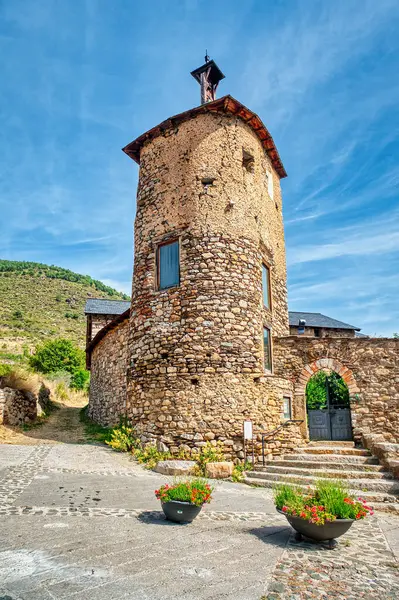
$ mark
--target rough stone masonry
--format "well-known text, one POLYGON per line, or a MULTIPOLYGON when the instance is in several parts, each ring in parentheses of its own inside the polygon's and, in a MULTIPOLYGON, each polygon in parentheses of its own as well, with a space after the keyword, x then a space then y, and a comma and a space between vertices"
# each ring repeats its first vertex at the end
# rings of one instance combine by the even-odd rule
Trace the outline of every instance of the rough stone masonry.
POLYGON ((389 441, 398 441, 398 428, 392 414, 397 414, 399 377, 398 358, 399 341, 327 338, 312 346, 314 340, 289 337, 285 250, 280 179, 285 173, 270 135, 258 117, 235 100, 228 96, 172 118, 129 144, 124 150, 140 164, 135 231, 134 265, 131 310, 97 335, 88 347, 91 363, 90 416, 106 425, 117 423, 120 414, 126 414, 133 422, 145 440, 159 439, 175 451, 182 444, 199 449, 207 440, 223 442, 227 456, 243 458, 242 431, 244 420, 252 420, 259 450, 261 434, 279 426, 283 419, 283 397, 292 399, 293 417, 305 420, 301 426, 294 424, 280 432, 267 445, 267 454, 276 454, 296 448, 308 436, 304 400, 307 379, 318 370, 335 368, 328 360, 332 355, 351 392, 353 425, 356 438, 360 439, 363 430, 382 432, 389 441), (177 240, 179 251, 179 285, 159 290, 158 251, 161 245, 177 240), (263 301, 262 266, 267 265, 270 275, 270 300, 268 308, 263 301), (267 364, 263 339, 265 327, 271 334, 271 369, 267 364))

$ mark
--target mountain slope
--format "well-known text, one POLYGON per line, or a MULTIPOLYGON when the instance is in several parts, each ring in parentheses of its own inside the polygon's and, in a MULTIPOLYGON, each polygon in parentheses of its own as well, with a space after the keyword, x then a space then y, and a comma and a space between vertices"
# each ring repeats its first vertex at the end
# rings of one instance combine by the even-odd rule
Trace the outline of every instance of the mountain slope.
POLYGON ((19 354, 25 346, 32 348, 41 340, 58 337, 67 337, 84 349, 85 343, 85 326, 84 305, 88 297, 95 297, 113 299, 129 299, 125 295, 88 276, 80 275, 63 268, 36 263, 0 260, 0 360, 10 353, 19 354))

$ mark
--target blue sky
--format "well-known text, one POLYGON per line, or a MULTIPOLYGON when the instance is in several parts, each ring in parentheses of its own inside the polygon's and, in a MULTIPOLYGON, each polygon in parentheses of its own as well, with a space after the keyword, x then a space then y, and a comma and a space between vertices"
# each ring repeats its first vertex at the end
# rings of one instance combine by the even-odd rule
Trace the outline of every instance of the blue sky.
POLYGON ((321 312, 361 327, 365 333, 390 336, 399 329, 399 3, 395 0, 284 0, 222 1, 50 0, 0 0, 1 97, 0 192, 1 216, 0 257, 13 260, 29 260, 59 265, 90 275, 130 293, 134 210, 138 168, 120 149, 125 144, 169 116, 199 104, 199 88, 189 72, 202 63, 206 47, 227 76, 218 89, 219 96, 229 93, 260 115, 273 136, 288 173, 283 185, 290 309, 321 312))

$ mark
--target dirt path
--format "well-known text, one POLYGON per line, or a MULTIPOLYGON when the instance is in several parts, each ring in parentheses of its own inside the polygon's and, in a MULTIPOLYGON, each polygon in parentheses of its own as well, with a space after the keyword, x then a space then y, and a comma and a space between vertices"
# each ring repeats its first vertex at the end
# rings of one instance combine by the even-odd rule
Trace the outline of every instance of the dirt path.
POLYGON ((12 427, 5 425, 0 425, 0 444, 31 445, 39 444, 76 443, 83 443, 87 441, 83 424, 80 420, 80 410, 87 403, 83 400, 69 400, 62 403, 55 403, 58 409, 53 411, 47 420, 42 424, 24 432, 21 428, 12 427))

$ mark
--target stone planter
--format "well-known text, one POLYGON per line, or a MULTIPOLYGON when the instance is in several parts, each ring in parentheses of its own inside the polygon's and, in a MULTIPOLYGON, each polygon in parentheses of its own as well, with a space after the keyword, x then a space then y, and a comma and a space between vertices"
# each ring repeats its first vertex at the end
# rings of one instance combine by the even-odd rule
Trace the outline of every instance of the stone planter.
POLYGON ((317 525, 299 517, 289 515, 278 509, 277 510, 279 513, 284 515, 289 523, 297 533, 296 539, 300 540, 302 536, 317 541, 330 541, 330 548, 334 547, 334 540, 347 532, 354 521, 353 519, 337 519, 334 521, 326 523, 323 525, 317 525))
POLYGON ((195 505, 188 502, 176 501, 171 501, 162 503, 162 508, 165 515, 167 519, 179 523, 191 523, 198 515, 202 509, 202 505, 200 506, 195 505))

